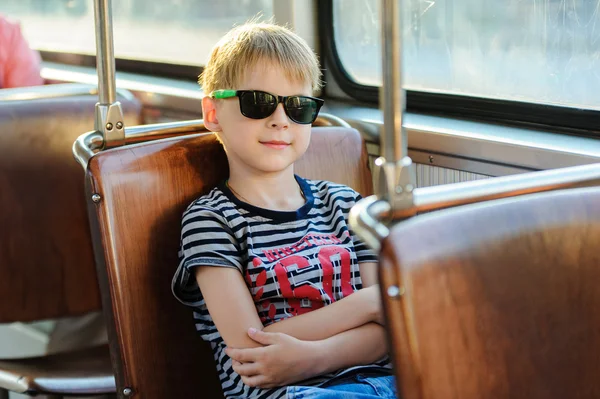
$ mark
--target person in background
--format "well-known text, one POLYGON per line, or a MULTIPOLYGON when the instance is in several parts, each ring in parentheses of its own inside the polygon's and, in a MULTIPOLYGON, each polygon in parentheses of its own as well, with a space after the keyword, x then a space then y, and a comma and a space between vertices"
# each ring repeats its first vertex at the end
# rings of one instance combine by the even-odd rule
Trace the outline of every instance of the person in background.
POLYGON ((40 85, 44 84, 44 80, 41 76, 41 58, 38 52, 30 48, 23 35, 19 24, 10 20, 4 16, 0 14, 0 88, 9 88, 40 85))

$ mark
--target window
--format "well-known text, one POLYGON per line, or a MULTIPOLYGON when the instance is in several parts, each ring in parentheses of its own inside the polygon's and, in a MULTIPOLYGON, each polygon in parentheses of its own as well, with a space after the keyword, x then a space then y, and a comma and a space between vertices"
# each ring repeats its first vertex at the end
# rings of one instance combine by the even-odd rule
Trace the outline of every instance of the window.
MULTIPOLYGON (((600 110, 600 1, 594 0, 404 0, 403 31, 404 85, 409 90, 460 95, 593 109, 600 110)), ((333 0, 333 34, 338 56, 346 72, 356 83, 372 86, 381 85, 381 44, 379 0, 333 0)))
MULTIPOLYGON (((129 59, 189 65, 204 65, 214 44, 235 24, 243 23, 254 16, 261 15, 265 18, 273 16, 273 0, 113 0, 112 4, 113 8, 113 31, 116 57, 129 59)), ((95 55, 94 0, 0 0, 0 12, 21 22, 22 28, 31 46, 41 50, 95 55)))

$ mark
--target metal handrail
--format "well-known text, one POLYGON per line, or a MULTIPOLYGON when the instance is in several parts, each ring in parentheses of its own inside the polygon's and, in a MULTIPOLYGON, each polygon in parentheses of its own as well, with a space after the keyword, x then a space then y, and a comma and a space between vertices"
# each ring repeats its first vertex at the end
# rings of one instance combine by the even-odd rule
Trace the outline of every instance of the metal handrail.
POLYGON ((184 135, 195 134, 209 131, 205 126, 202 119, 196 119, 198 120, 181 121, 162 123, 134 126, 125 129, 125 143, 130 144, 184 135))
POLYGON ((72 151, 75 160, 82 166, 84 170, 87 170, 87 166, 89 161, 94 154, 104 146, 104 139, 100 133, 96 131, 91 131, 80 135, 73 144, 72 151))
POLYGON ((389 229, 385 221, 389 222, 408 218, 418 213, 479 202, 553 190, 600 184, 600 163, 594 164, 555 169, 460 183, 420 188, 415 189, 413 193, 414 206, 402 209, 393 209, 390 203, 375 195, 366 198, 360 201, 352 208, 349 218, 350 225, 365 243, 374 249, 379 250, 381 241, 389 235, 389 229))
MULTIPOLYGON (((124 145, 133 144, 148 141, 193 134, 201 133, 210 131, 205 126, 202 119, 195 120, 171 122, 126 127, 125 134, 124 145)), ((104 148, 104 139, 101 133, 97 131, 91 131, 80 135, 74 143, 72 149, 74 157, 77 161, 85 170, 92 156, 98 151, 104 148)), ((319 115, 314 124, 316 126, 328 126, 351 127, 345 120, 333 115, 324 113, 319 115)))
MULTIPOLYGON (((124 144, 132 144, 178 136, 195 134, 209 131, 205 127, 202 119, 196 120, 171 122, 143 125, 128 127, 125 130, 125 137, 124 144)), ((74 143, 72 150, 74 156, 77 161, 85 170, 92 156, 104 147, 104 137, 97 131, 90 131, 79 136, 74 143)))

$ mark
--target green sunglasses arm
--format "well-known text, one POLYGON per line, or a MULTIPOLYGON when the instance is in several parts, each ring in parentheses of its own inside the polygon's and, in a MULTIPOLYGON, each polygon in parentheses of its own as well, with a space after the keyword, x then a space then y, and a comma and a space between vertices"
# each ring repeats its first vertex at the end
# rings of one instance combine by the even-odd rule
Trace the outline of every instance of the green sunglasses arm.
POLYGON ((210 97, 217 99, 225 99, 229 98, 236 97, 238 91, 234 90, 216 90, 211 93, 210 97))

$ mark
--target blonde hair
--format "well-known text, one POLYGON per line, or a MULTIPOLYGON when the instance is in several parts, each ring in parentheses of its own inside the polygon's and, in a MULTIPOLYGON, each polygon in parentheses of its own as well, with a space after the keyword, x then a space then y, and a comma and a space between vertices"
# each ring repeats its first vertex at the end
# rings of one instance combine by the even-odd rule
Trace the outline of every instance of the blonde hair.
POLYGON ((321 73, 317 56, 303 39, 285 27, 269 23, 261 23, 250 21, 232 29, 216 44, 204 69, 198 80, 205 94, 209 94, 215 90, 228 89, 237 89, 237 86, 244 77, 244 73, 259 63, 265 61, 271 62, 281 67, 290 80, 309 83, 314 91, 321 89, 321 73))

